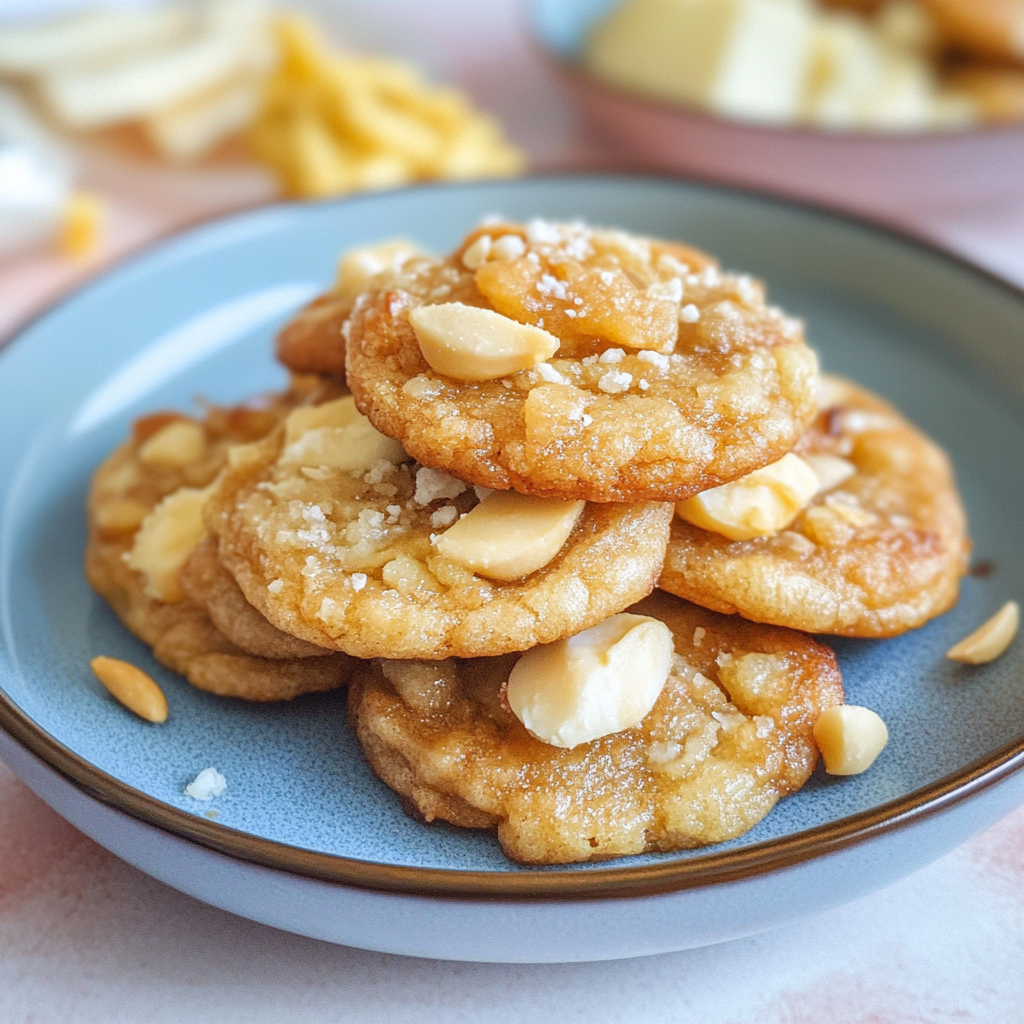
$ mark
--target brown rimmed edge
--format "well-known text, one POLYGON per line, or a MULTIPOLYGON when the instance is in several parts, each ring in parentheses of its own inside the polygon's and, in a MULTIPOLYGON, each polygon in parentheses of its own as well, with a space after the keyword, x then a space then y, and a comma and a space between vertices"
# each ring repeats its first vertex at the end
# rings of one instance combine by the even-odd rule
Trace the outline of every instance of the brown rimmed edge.
MULTIPOLYGON (((508 872, 481 872, 391 865, 325 854, 250 835, 170 806, 131 787, 86 761, 33 721, 0 688, 0 728, 86 796, 170 834, 246 862, 323 881, 392 893, 434 898, 531 901, 611 899, 655 895, 758 876, 844 850, 945 811, 1024 768, 1024 735, 935 783, 864 812, 788 836, 742 848, 661 863, 609 868, 516 869, 508 872)), ((1024 301, 1024 290, 934 242, 867 217, 776 194, 667 173, 609 169, 561 170, 531 176, 558 180, 567 178, 659 180, 745 196, 832 218, 880 234, 944 260, 1024 301)), ((381 199, 379 192, 349 198, 299 203, 261 204, 231 213, 202 218, 122 257, 98 275, 70 289, 0 342, 0 349, 15 341, 33 324, 108 274, 202 225, 280 206, 321 206, 381 199)), ((493 186, 497 181, 416 184, 396 191, 424 191, 493 186)))
POLYGON ((742 848, 662 863, 606 868, 543 870, 518 867, 512 872, 484 872, 391 865, 321 853, 250 835, 168 805, 131 787, 79 757, 29 718, 0 690, 0 727, 86 796, 170 834, 243 861, 327 882, 414 896, 456 899, 535 901, 628 898, 665 893, 743 879, 787 868, 849 848, 942 812, 1024 768, 1024 736, 930 786, 861 813, 781 838, 742 848))

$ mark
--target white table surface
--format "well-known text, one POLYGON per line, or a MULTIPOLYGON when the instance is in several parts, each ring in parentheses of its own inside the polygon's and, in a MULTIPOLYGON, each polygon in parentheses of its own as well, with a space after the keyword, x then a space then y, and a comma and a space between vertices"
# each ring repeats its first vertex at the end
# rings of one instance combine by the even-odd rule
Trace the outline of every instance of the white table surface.
MULTIPOLYGON (((948 856, 882 892, 787 928, 707 949, 616 963, 548 966, 486 966, 412 960, 330 946, 247 922, 183 896, 121 862, 64 822, 0 765, 0 1024, 160 1022, 275 1024, 335 1022, 558 1022, 674 1024, 917 1024, 921 1022, 1024 1022, 1024 809, 948 856)), ((312 6, 351 44, 411 56, 437 76, 464 84, 482 104, 498 113, 539 166, 600 162, 614 156, 584 132, 527 42, 515 0, 317 0, 312 6)), ((83 174, 110 204, 111 221, 101 262, 202 214, 268 195, 265 179, 252 173, 190 174, 119 165, 102 154, 85 153, 83 174)), ((1024 186, 1018 204, 978 199, 969 209, 935 212, 918 229, 1024 285, 1024 186)), ((92 272, 41 252, 0 267, 0 336, 67 286, 92 272)))

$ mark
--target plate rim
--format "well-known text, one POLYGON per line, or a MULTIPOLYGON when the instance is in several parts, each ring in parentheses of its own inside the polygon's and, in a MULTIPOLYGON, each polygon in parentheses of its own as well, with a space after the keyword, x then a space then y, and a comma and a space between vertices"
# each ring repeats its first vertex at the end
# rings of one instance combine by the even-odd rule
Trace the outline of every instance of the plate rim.
MULTIPOLYGON (((579 869, 569 865, 552 872, 517 865, 515 870, 481 871, 388 864, 315 851, 247 833, 177 808, 128 785, 71 750, 24 712, 3 689, 0 679, 0 728, 87 796, 169 834, 245 862, 330 883, 401 895, 492 902, 496 899, 540 902, 614 899, 663 894, 755 877, 839 852, 936 815, 1024 769, 1024 734, 931 784, 861 812, 749 846, 660 863, 579 869)), ((580 179, 589 181, 664 182, 754 199, 843 222, 922 252, 992 284, 1024 304, 1024 289, 964 256, 910 230, 818 203, 678 174, 631 169, 561 169, 515 179, 417 184, 385 193, 365 193, 346 198, 257 204, 234 212, 203 217, 127 253, 48 303, 0 340, 0 358, 40 321, 133 263, 205 228, 273 211, 350 205, 399 193, 461 190, 520 182, 580 179)))

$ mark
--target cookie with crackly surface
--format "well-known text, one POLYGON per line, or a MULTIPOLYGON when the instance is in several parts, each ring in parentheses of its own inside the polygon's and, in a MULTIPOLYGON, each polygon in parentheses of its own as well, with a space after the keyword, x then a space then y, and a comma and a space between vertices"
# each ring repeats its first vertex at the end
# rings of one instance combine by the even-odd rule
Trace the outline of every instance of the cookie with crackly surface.
POLYGON ((736 540, 676 517, 659 587, 709 608, 807 631, 861 637, 888 637, 918 626, 954 605, 970 548, 964 512, 946 454, 889 405, 848 380, 827 376, 822 379, 822 412, 795 450, 821 477, 818 491, 786 528, 771 535, 736 540))
POLYGON ((669 503, 597 504, 475 489, 444 472, 413 463, 397 442, 378 433, 347 399, 291 414, 282 427, 264 440, 235 452, 205 506, 206 525, 217 540, 217 560, 230 571, 248 602, 278 628, 298 638, 359 657, 419 658, 494 655, 520 650, 578 632, 650 593, 662 563, 673 508, 669 503))
POLYGON ((361 666, 349 690, 349 717, 372 769, 425 821, 440 819, 465 827, 495 829, 506 855, 525 864, 553 864, 696 847, 741 835, 763 818, 780 798, 799 789, 812 773, 818 755, 811 730, 823 709, 843 702, 842 680, 832 651, 804 634, 715 614, 659 592, 629 610, 665 621, 674 635, 675 655, 671 673, 654 707, 638 726, 568 749, 549 745, 529 734, 502 696, 516 657, 439 662, 389 661, 361 666))
POLYGON ((195 542, 202 548, 199 500, 226 460, 229 447, 262 437, 290 410, 310 396, 303 393, 310 381, 290 393, 259 405, 210 410, 203 421, 175 413, 155 413, 136 422, 131 439, 109 456, 95 474, 89 500, 89 535, 85 564, 87 578, 132 632, 149 645, 160 662, 183 675, 196 687, 219 695, 258 701, 289 699, 304 693, 336 688, 346 681, 354 663, 346 656, 299 641, 278 630, 245 602, 233 581, 197 557, 192 567, 187 560, 195 542))
POLYGON ((800 325, 765 303, 762 286, 748 277, 723 274, 709 256, 679 245, 579 225, 536 222, 479 227, 449 258, 413 257, 360 295, 348 324, 346 375, 359 407, 382 432, 400 440, 414 458, 476 484, 531 494, 601 501, 677 500, 743 475, 780 457, 796 443, 815 412, 816 359, 804 342, 800 325))

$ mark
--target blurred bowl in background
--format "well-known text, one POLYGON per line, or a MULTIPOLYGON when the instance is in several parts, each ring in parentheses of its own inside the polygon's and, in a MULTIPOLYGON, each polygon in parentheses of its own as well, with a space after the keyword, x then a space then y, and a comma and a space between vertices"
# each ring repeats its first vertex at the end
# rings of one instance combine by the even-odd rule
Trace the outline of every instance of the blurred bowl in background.
POLYGON ((620 0, 528 0, 531 32, 584 117, 608 141, 618 146, 617 163, 679 172, 813 201, 902 223, 914 223, 923 216, 988 202, 1024 197, 1024 124, 912 132, 876 131, 833 131, 803 127, 774 127, 715 116, 701 110, 652 99, 607 84, 586 70, 580 57, 590 31, 620 0))

